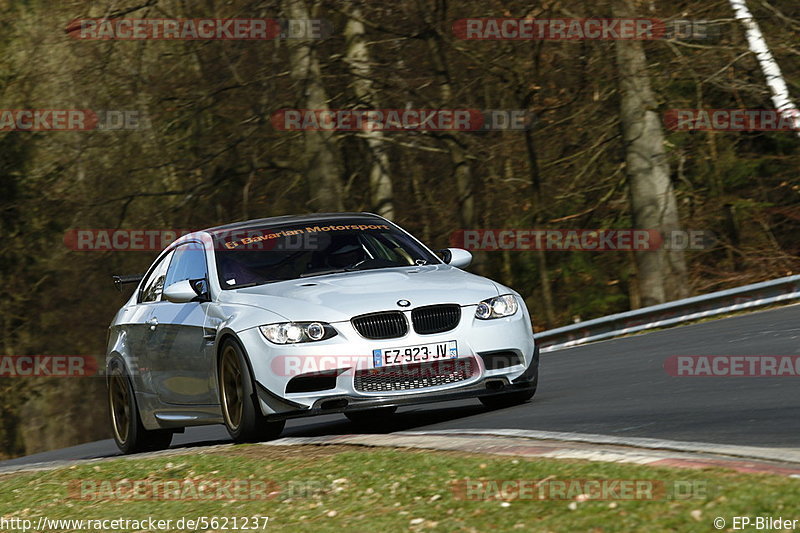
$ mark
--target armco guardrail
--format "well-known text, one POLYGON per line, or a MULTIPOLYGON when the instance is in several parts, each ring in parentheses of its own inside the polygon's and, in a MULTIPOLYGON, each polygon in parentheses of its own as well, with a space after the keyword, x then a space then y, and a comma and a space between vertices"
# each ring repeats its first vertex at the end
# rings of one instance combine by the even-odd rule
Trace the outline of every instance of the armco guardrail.
POLYGON ((654 328, 666 326, 724 313, 797 299, 800 299, 800 275, 796 275, 684 299, 581 322, 535 334, 534 336, 542 352, 551 351, 654 328))

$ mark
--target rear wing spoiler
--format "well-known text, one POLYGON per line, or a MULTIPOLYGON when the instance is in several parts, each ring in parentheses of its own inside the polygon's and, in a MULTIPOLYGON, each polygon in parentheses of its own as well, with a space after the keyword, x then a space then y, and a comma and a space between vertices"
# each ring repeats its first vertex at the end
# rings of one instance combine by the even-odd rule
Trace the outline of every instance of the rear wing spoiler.
POLYGON ((137 274, 135 275, 113 275, 114 284, 117 290, 121 292, 122 290, 122 285, 129 284, 139 283, 143 278, 145 274, 137 274))

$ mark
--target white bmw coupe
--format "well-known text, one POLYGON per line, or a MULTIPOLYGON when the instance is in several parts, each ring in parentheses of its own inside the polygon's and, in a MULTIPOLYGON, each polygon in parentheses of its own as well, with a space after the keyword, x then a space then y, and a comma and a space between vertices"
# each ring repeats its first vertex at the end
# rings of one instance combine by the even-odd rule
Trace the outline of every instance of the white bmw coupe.
POLYGON ((521 403, 533 398, 538 382, 538 349, 534 342, 530 316, 520 295, 508 287, 461 270, 470 263, 471 255, 461 248, 433 251, 391 221, 368 213, 336 213, 261 219, 212 228, 183 236, 163 250, 144 276, 117 276, 117 283, 137 283, 136 291, 117 313, 110 327, 106 366, 113 435, 123 453, 164 448, 170 445, 173 434, 188 426, 223 423, 236 442, 265 440, 279 435, 287 419, 340 412, 355 422, 392 414, 400 406, 476 397, 491 409, 521 403))

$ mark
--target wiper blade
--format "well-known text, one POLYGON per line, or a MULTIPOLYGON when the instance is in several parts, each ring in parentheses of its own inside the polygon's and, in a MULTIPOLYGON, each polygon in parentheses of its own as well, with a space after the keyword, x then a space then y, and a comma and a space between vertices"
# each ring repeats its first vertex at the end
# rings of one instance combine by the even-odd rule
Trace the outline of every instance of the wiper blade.
POLYGON ((319 271, 302 273, 300 276, 301 278, 317 276, 331 274, 339 273, 352 272, 360 270, 356 268, 343 268, 339 269, 334 269, 319 271))
POLYGON ((228 287, 229 289, 233 289, 246 288, 261 285, 273 283, 280 281, 285 281, 283 280, 267 280, 263 281, 251 282, 245 284, 241 284, 233 285, 228 287))

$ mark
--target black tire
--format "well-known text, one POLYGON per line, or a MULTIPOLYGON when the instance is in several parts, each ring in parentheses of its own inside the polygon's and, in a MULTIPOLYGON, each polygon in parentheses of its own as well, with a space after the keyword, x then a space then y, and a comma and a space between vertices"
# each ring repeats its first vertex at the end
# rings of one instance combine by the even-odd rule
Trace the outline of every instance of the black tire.
POLYGON ((285 421, 271 422, 266 420, 261 411, 255 391, 254 382, 243 351, 237 342, 229 339, 223 343, 220 353, 218 369, 218 375, 220 402, 224 422, 227 430, 232 439, 237 443, 260 442, 277 438, 284 429, 285 421))
POLYGON ((125 372, 120 364, 113 366, 109 374, 108 389, 108 397, 111 421, 112 434, 119 449, 125 454, 162 450, 169 447, 174 433, 168 430, 148 430, 143 427, 137 406, 133 389, 129 376, 125 372))
POLYGON ((378 423, 386 422, 388 417, 390 417, 397 411, 397 407, 379 407, 365 410, 345 412, 345 416, 351 421, 357 424, 378 423))

